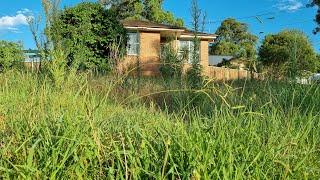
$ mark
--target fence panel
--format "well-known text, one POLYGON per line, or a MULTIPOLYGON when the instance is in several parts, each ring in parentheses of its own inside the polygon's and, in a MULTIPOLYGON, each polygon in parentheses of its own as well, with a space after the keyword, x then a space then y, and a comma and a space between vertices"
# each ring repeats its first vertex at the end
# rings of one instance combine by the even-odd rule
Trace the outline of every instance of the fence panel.
POLYGON ((205 68, 204 72, 206 73, 204 74, 210 78, 213 78, 220 81, 228 81, 244 79, 251 79, 252 77, 255 79, 263 79, 263 75, 258 73, 250 73, 252 72, 245 70, 233 69, 218 67, 210 66, 206 68, 205 68))

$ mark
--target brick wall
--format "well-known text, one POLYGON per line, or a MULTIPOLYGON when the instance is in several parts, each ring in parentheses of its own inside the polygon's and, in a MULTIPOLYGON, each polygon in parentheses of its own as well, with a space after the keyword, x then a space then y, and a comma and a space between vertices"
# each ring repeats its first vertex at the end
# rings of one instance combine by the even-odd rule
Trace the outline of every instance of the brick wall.
MULTIPOLYGON (((155 76, 159 75, 160 59, 160 49, 161 43, 160 45, 161 40, 160 33, 154 32, 140 32, 140 56, 127 56, 121 64, 121 69, 126 72, 131 71, 132 74, 137 74, 138 70, 137 66, 139 65, 139 70, 142 76, 155 76)), ((247 79, 251 78, 251 74, 249 71, 233 69, 224 68, 209 66, 209 49, 207 40, 202 40, 200 43, 200 63, 203 68, 203 75, 213 79, 227 81, 232 80, 243 79, 247 79)), ((255 73, 253 78, 261 79, 261 75, 255 73)), ((184 71, 191 67, 190 64, 185 64, 184 71)), ((173 42, 174 49, 177 46, 174 44, 180 42, 175 40, 173 42)))
POLYGON ((140 35, 140 55, 138 56, 126 56, 120 66, 120 68, 122 72, 127 71, 132 71, 135 75, 138 70, 138 66, 140 67, 139 70, 142 76, 154 76, 159 75, 160 59, 160 33, 148 32, 140 32, 139 37, 140 35))
POLYGON ((140 55, 141 69, 142 75, 150 76, 157 75, 159 74, 160 60, 160 42, 161 40, 160 33, 148 32, 141 32, 140 35, 140 55))
POLYGON ((208 41, 201 41, 200 44, 200 64, 204 67, 208 67, 209 65, 209 49, 208 45, 209 47, 208 41))

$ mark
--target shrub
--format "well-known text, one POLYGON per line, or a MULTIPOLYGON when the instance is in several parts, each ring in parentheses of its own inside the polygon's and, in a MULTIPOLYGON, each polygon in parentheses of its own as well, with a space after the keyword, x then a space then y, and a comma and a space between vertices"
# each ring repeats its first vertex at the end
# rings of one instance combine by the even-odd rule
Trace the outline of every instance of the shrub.
POLYGON ((60 13, 59 17, 54 23, 52 31, 54 33, 59 33, 55 41, 62 41, 62 45, 67 53, 68 64, 69 66, 73 65, 82 70, 93 69, 100 71, 110 71, 113 67, 117 65, 118 61, 125 52, 127 38, 126 31, 123 26, 116 17, 116 13, 110 10, 107 10, 97 3, 87 3, 81 3, 76 6, 71 8, 67 8, 60 13))
POLYGON ((21 45, 17 43, 4 41, 0 41, 0 71, 4 71, 12 67, 22 61, 24 57, 23 54, 22 47, 21 45))
POLYGON ((173 78, 180 79, 182 74, 183 62, 183 58, 178 55, 176 51, 172 48, 171 44, 167 44, 169 45, 165 45, 162 47, 161 56, 161 61, 160 72, 163 78, 166 79, 171 79, 173 78))
POLYGON ((273 76, 277 78, 290 77, 294 77, 302 75, 306 71, 316 72, 316 64, 317 60, 316 55, 312 46, 309 40, 306 35, 299 31, 295 30, 286 30, 274 35, 267 35, 263 41, 262 45, 259 49, 259 54, 260 60, 268 72, 273 76))
POLYGON ((198 89, 202 87, 203 81, 202 70, 202 66, 200 63, 200 43, 199 39, 198 39, 195 34, 195 38, 193 39, 194 43, 194 48, 192 54, 192 59, 191 66, 186 73, 187 83, 191 89, 198 89))

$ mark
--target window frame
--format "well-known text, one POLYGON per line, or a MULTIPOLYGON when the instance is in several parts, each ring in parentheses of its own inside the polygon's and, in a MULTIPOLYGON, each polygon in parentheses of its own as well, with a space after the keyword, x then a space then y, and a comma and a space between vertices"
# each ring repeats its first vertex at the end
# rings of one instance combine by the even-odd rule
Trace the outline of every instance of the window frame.
MULTIPOLYGON (((187 42, 188 44, 187 46, 188 50, 187 48, 188 52, 188 58, 187 62, 188 64, 192 64, 193 59, 192 55, 193 57, 194 46, 194 42, 193 40, 185 39, 180 39, 178 45, 178 54, 182 55, 180 54, 184 52, 183 51, 181 48, 181 42, 187 42)), ((197 52, 199 56, 200 59, 200 46, 197 52)))
POLYGON ((128 37, 126 50, 127 54, 127 56, 139 56, 140 54, 140 33, 138 32, 128 32, 127 35, 128 37), (129 42, 131 42, 130 35, 130 34, 133 35, 131 34, 135 34, 137 38, 136 41, 137 42, 131 43, 129 42), (136 46, 137 52, 133 53, 130 52, 130 46, 133 46, 131 45, 136 46))

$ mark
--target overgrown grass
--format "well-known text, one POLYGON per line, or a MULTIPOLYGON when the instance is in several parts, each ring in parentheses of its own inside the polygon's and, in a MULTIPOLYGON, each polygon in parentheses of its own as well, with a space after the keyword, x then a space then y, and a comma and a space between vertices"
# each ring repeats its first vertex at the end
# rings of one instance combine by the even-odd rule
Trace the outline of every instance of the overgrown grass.
POLYGON ((27 73, 8 72, 0 75, 0 177, 6 179, 20 178, 43 179, 167 179, 313 179, 320 179, 320 124, 319 111, 320 95, 318 87, 262 82, 238 82, 230 86, 221 84, 211 84, 198 91, 182 90, 173 92, 168 90, 176 87, 163 87, 160 83, 151 81, 150 89, 144 90, 147 80, 136 90, 123 86, 116 88, 111 81, 101 79, 97 81, 88 80, 87 75, 82 75, 60 87, 53 86, 50 81, 27 73), (159 90, 168 91, 165 93, 153 93, 159 90), (121 97, 113 98, 113 96, 120 93, 121 97))

